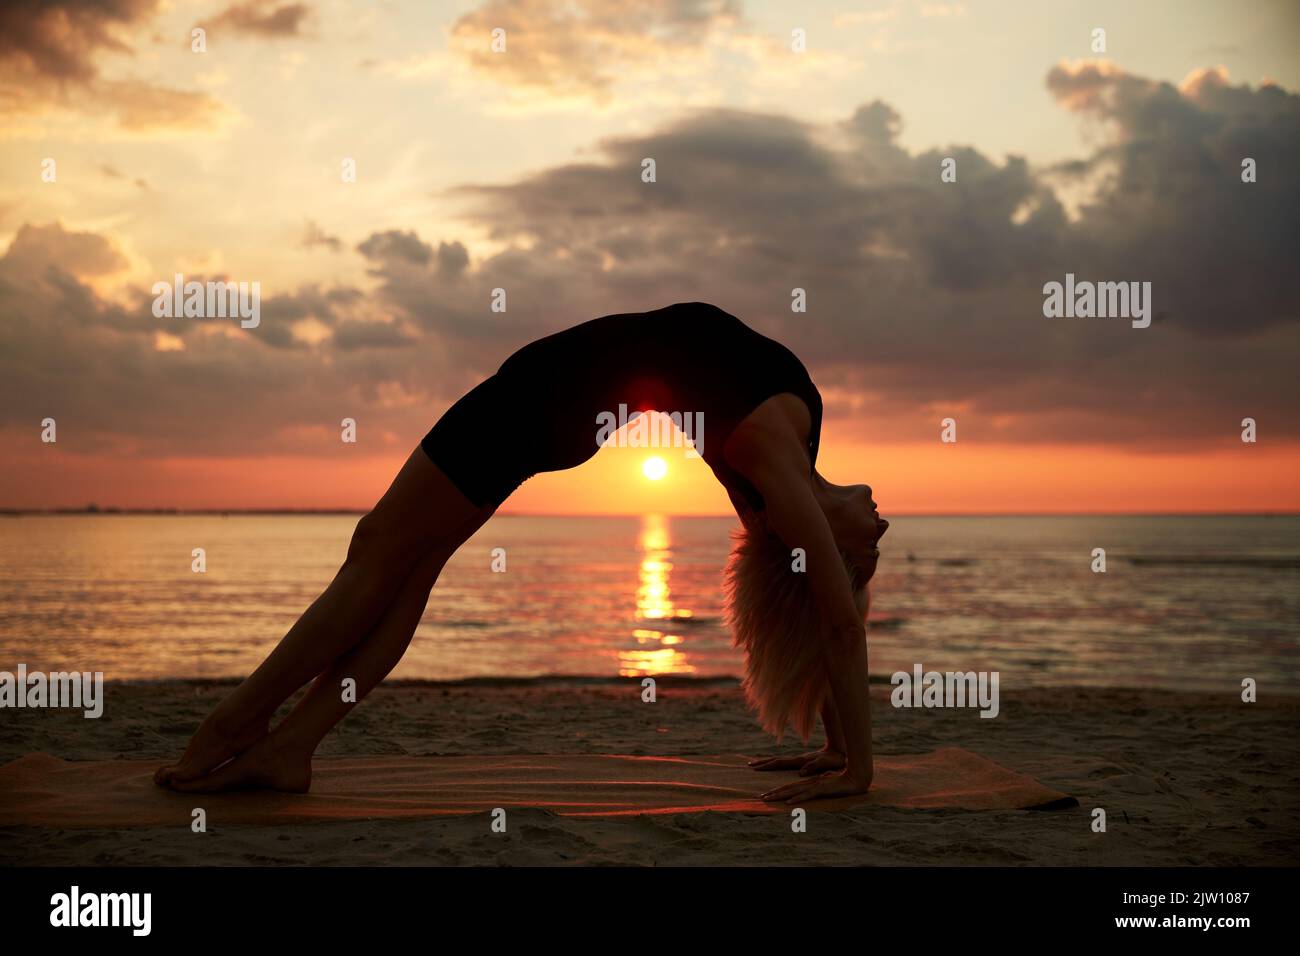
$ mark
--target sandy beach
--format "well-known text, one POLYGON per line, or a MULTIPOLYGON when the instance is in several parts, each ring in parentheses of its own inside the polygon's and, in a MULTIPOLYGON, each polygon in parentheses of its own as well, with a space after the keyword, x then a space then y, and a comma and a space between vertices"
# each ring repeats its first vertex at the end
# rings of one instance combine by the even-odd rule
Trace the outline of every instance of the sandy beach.
MULTIPOLYGON (((1000 717, 986 721, 970 710, 894 710, 888 704, 888 684, 872 686, 877 752, 899 754, 961 746, 1079 799, 1078 808, 1046 812, 923 810, 863 807, 811 816, 808 832, 795 834, 781 817, 742 813, 694 813, 602 819, 564 817, 541 809, 515 809, 507 834, 491 834, 487 813, 410 821, 364 820, 279 826, 214 826, 201 838, 183 827, 71 829, 0 828, 0 860, 9 865, 539 865, 572 864, 673 865, 823 865, 1276 866, 1300 863, 1300 698, 1279 697, 1244 705, 1234 696, 1120 689, 1050 688, 1004 692, 1000 717), (1094 833, 1089 826, 1096 806, 1107 810, 1107 833, 1094 833)), ((657 703, 643 704, 637 681, 540 680, 455 683, 394 682, 383 685, 325 741, 319 756, 438 756, 556 754, 700 755, 721 753, 768 754, 777 750, 746 711, 734 681, 661 681, 657 703)), ((108 708, 99 721, 55 710, 6 711, 0 723, 0 762, 40 751, 65 760, 166 759, 178 754, 198 721, 231 686, 228 682, 108 683, 108 708)), ((755 775, 755 792, 774 785, 790 775, 755 775)), ((798 753, 797 740, 778 749, 798 753)))

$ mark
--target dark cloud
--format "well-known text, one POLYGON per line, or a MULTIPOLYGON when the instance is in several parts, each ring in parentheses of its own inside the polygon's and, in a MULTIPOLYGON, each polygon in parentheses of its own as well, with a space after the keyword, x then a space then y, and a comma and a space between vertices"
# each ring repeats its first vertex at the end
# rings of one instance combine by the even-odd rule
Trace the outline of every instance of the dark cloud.
POLYGON ((309 6, 299 3, 290 3, 270 8, 258 0, 250 0, 250 2, 231 4, 206 25, 212 29, 229 28, 236 32, 265 37, 275 38, 299 36, 303 25, 309 14, 309 6))
POLYGON ((1271 85, 1254 88, 1230 85, 1221 70, 1199 70, 1179 87, 1134 76, 1101 62, 1059 66, 1048 75, 1048 88, 1064 107, 1112 124, 1115 141, 1091 158, 1090 167, 1108 172, 1105 189, 1084 209, 1082 221, 1069 231, 1073 248, 1101 273, 1147 278, 1163 289, 1162 306, 1178 324, 1213 336, 1232 336, 1300 319, 1296 293, 1284 279, 1300 245, 1300 186, 1290 172, 1300 166, 1300 97, 1271 85), (1241 163, 1246 157, 1256 161, 1259 181, 1251 185, 1241 181, 1241 163))
POLYGON ((339 238, 325 233, 316 222, 308 222, 305 227, 304 234, 301 240, 301 245, 306 248, 323 247, 333 252, 339 252, 343 250, 344 243, 339 238))
POLYGON ((379 321, 357 320, 344 322, 337 326, 334 333, 334 343, 338 348, 348 350, 364 348, 388 348, 405 347, 413 344, 418 340, 407 332, 399 325, 391 322, 379 321))
POLYGON ((18 230, 3 259, 6 268, 17 274, 44 276, 53 272, 81 278, 92 278, 120 271, 126 267, 127 260, 110 241, 98 234, 81 232, 69 232, 59 223, 42 226, 25 224, 18 230))
POLYGON ((433 252, 432 248, 411 231, 390 230, 386 232, 374 234, 358 245, 357 249, 365 257, 375 262, 400 261, 422 266, 429 262, 433 252))
MULTIPOLYGON (((290 294, 264 296, 259 328, 240 330, 237 320, 154 318, 151 289, 144 288, 126 304, 108 301, 90 287, 93 279, 120 270, 126 261, 109 240, 94 234, 68 231, 56 226, 23 226, 0 263, 0 427, 27 427, 48 415, 59 420, 61 445, 77 452, 138 456, 221 456, 231 454, 289 454, 319 450, 312 435, 337 434, 337 420, 349 414, 366 423, 368 435, 395 434, 412 446, 444 404, 441 386, 455 361, 433 349, 412 349, 400 315, 377 320, 368 296, 359 289, 305 287, 290 294), (291 335, 294 323, 309 318, 328 331, 323 342, 304 341, 291 335), (159 332, 183 340, 182 350, 159 351, 155 344, 159 332)), ((221 276, 186 275, 200 281, 221 276)))
POLYGON ((92 58, 104 49, 122 52, 130 50, 120 35, 124 29, 150 19, 159 5, 158 0, 10 0, 0 6, 0 67, 58 81, 88 82, 97 74, 92 58))
POLYGON ((161 6, 156 0, 20 0, 0 5, 0 116, 13 116, 59 108, 113 116, 122 128, 135 131, 163 128, 205 128, 225 114, 221 103, 206 93, 181 90, 136 78, 104 79, 95 62, 102 52, 133 53, 123 36, 144 26, 161 6))
POLYGON ((1291 421, 1300 296, 1290 278, 1299 248, 1300 186, 1288 173, 1300 163, 1300 114, 1295 96, 1276 87, 1229 86, 1215 71, 1198 74, 1180 89, 1104 66, 1054 69, 1047 84, 1065 108, 1096 114, 1113 125, 1111 141, 1077 167, 1103 174, 1097 193, 1071 218, 1045 178, 1016 156, 999 163, 966 146, 910 153, 897 143, 901 120, 886 104, 868 104, 839 126, 817 127, 787 117, 726 111, 704 111, 656 132, 604 142, 602 161, 555 167, 506 186, 461 187, 475 217, 498 240, 527 248, 526 272, 502 269, 501 256, 483 263, 478 274, 518 293, 522 286, 561 300, 577 315, 653 307, 675 299, 709 299, 791 344, 824 383, 867 395, 856 431, 883 438, 931 434, 940 416, 960 409, 970 420, 968 435, 1022 441, 1131 441, 1152 447, 1218 436, 1230 440, 1242 416, 1266 416, 1289 436, 1300 432, 1291 421), (1157 322, 1142 331, 1122 320, 1044 319, 1042 286, 1069 273, 1096 280, 1152 281, 1157 322), (808 289, 810 315, 789 314, 792 287, 808 289), (1241 157, 1258 159, 1260 182, 1241 183, 1241 157), (658 183, 640 182, 641 158, 656 159, 658 183), (958 182, 940 182, 940 162, 957 160, 958 182))
POLYGON ((723 110, 694 112, 660 130, 603 141, 594 161, 552 167, 509 184, 455 188, 469 219, 503 248, 472 262, 463 243, 396 229, 375 231, 356 246, 371 276, 365 287, 300 288, 267 295, 260 329, 214 334, 210 323, 152 319, 146 296, 130 308, 101 300, 90 281, 118 265, 111 242, 53 227, 22 229, 0 266, 0 415, 6 423, 33 421, 62 407, 99 441, 127 440, 143 452, 215 454, 308 450, 312 423, 360 414, 414 443, 440 411, 523 343, 589 317, 692 300, 711 301, 789 345, 805 360, 828 399, 828 426, 837 436, 879 441, 933 439, 942 416, 958 417, 964 441, 1124 443, 1147 451, 1233 442, 1242 417, 1256 417, 1271 438, 1300 438, 1294 415, 1300 296, 1292 281, 1300 216, 1300 121, 1295 96, 1274 87, 1232 87, 1217 73, 1200 74, 1179 88, 1107 68, 1082 64, 1052 71, 1047 84, 1062 105, 1110 125, 1112 137, 1091 154, 1040 172, 1015 156, 1000 162, 964 145, 911 153, 898 142, 902 121, 886 104, 868 103, 840 123, 812 124, 779 115, 723 110), (1157 322, 1134 330, 1125 319, 1044 319, 1042 286, 1070 272, 1086 279, 1152 281, 1157 322), (1049 184, 1061 177, 1096 180, 1096 193, 1070 214, 1049 184), (184 351, 155 352, 159 328, 184 339, 184 351), (1259 183, 1240 182, 1240 156, 1259 161, 1259 183), (809 313, 790 313, 790 290, 807 289, 809 313), (643 157, 656 158, 658 182, 640 181, 643 157), (957 182, 940 182, 940 163, 955 158, 957 182), (491 311, 494 289, 506 290, 507 312, 491 311), (315 338, 293 334, 299 322, 316 330, 315 338))
POLYGON ((468 252, 464 245, 458 241, 453 243, 440 242, 437 254, 439 272, 445 275, 454 276, 461 274, 467 267, 469 262, 468 252))

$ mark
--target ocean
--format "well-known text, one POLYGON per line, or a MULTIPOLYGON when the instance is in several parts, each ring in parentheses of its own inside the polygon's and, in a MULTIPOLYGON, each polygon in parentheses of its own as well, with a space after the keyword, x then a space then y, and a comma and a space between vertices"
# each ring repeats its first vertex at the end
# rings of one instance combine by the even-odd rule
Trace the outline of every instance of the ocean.
MULTIPOLYGON (((997 670, 1002 686, 1093 685, 1238 692, 1243 678, 1255 678, 1262 694, 1300 692, 1300 516, 892 517, 873 590, 869 638, 871 672, 885 677, 898 670, 997 670), (1106 549, 1106 573, 1093 573, 1095 548, 1106 549)), ((103 671, 107 680, 242 676, 254 668, 331 578, 343 558, 357 515, 100 515, 21 515, 0 519, 0 669, 103 671), (206 573, 191 570, 195 548, 205 551, 206 573)), ((496 517, 467 543, 446 568, 406 656, 391 676, 418 679, 649 676, 716 678, 740 675, 742 662, 723 626, 721 576, 734 519, 651 515, 639 517, 496 517), (491 570, 494 548, 505 548, 506 571, 491 570)))

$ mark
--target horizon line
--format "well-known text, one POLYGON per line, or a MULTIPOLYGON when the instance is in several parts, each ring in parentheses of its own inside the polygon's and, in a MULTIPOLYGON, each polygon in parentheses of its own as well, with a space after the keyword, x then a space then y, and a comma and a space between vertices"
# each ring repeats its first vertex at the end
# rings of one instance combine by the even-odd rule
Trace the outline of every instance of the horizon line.
MULTIPOLYGON (((369 508, 209 508, 92 506, 77 507, 25 508, 0 508, 0 517, 44 516, 225 515, 255 516, 365 515, 369 508)), ((1300 510, 1273 509, 1268 510, 1214 511, 1043 511, 1039 512, 1001 511, 891 511, 888 516, 903 518, 978 518, 983 517, 1014 518, 1069 517, 1283 517, 1300 515, 1300 510)), ((646 510, 634 512, 585 513, 508 511, 496 513, 493 517, 604 518, 638 518, 650 515, 685 518, 736 518, 734 513, 675 514, 667 511, 646 510)))

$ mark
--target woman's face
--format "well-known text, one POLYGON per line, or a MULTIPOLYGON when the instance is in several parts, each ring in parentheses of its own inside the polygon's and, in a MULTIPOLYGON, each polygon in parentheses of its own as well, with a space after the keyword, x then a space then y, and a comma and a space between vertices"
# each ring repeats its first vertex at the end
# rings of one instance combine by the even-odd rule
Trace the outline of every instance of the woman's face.
POLYGON ((870 486, 863 484, 840 486, 827 483, 829 505, 827 515, 838 544, 852 555, 869 578, 874 574, 877 560, 879 556, 878 543, 889 527, 889 522, 880 516, 870 486))

